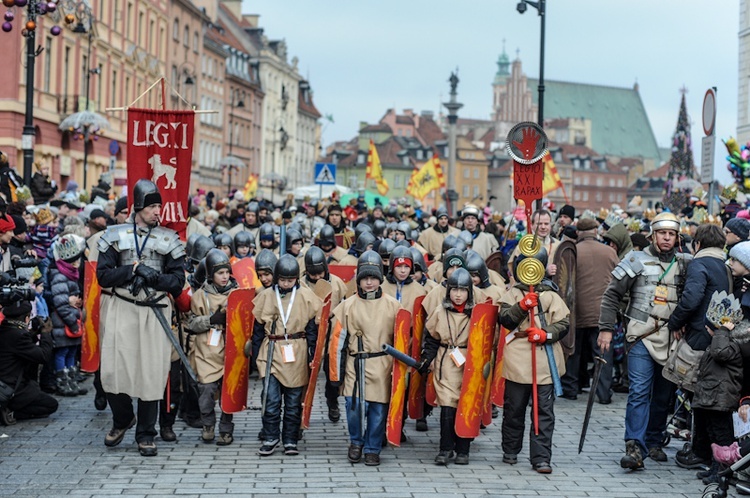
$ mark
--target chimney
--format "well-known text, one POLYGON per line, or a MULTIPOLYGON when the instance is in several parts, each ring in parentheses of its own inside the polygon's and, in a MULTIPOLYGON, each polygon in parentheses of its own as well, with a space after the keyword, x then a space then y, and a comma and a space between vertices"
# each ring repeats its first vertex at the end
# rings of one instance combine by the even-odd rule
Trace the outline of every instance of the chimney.
POLYGON ((247 14, 243 15, 243 20, 250 24, 253 28, 257 28, 259 24, 259 19, 260 15, 258 14, 247 14))
POLYGON ((242 0, 221 0, 222 4, 238 19, 242 19, 242 0))
POLYGON ((359 129, 360 131, 364 128, 368 126, 368 123, 365 121, 360 121, 359 125, 359 129))

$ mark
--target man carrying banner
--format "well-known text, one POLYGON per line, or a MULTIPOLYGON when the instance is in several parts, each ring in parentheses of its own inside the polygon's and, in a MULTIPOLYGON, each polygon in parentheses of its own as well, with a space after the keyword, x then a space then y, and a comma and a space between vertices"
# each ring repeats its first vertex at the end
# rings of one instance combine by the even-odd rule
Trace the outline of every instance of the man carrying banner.
POLYGON ((185 280, 184 267, 185 249, 175 231, 159 226, 162 204, 161 192, 152 181, 142 179, 137 182, 132 192, 133 214, 125 224, 112 226, 102 236, 98 244, 97 277, 102 288, 112 288, 112 298, 102 302, 104 319, 101 352, 101 381, 113 414, 113 426, 105 438, 105 446, 117 446, 123 439, 126 431, 136 423, 132 402, 133 397, 138 398, 136 438, 141 456, 156 456, 157 450, 154 441, 160 399, 163 395, 170 366, 171 345, 155 313, 171 318, 172 308, 167 293, 177 296, 181 293, 185 280))

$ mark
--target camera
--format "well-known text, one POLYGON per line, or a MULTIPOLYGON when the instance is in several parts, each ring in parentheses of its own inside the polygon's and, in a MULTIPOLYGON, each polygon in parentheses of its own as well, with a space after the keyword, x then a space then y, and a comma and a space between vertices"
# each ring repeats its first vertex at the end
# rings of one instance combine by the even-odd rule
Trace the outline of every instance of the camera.
POLYGON ((525 2, 522 1, 518 3, 516 8, 519 13, 521 14, 525 13, 528 7, 525 2))
POLYGON ((26 287, 26 279, 16 277, 8 273, 0 273, 0 306, 8 306, 20 300, 32 301, 35 299, 36 293, 33 289, 26 287))

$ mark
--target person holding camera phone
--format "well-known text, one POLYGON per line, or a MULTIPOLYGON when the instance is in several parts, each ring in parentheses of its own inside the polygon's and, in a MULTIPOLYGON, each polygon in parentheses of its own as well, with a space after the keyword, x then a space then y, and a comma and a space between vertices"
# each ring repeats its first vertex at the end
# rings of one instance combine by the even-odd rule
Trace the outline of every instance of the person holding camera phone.
POLYGON ((47 363, 52 356, 53 344, 51 333, 52 328, 50 320, 39 317, 30 320, 32 305, 28 299, 33 299, 33 293, 26 289, 18 289, 11 291, 11 299, 16 301, 2 307, 4 318, 0 325, 0 381, 6 385, 14 388, 14 393, 6 406, 0 408, 0 419, 4 425, 12 425, 17 420, 46 417, 58 410, 58 402, 51 396, 42 392, 36 380, 38 365, 47 363), (28 330, 30 321, 32 325, 32 330, 28 330), (32 295, 17 295, 25 292, 32 295))

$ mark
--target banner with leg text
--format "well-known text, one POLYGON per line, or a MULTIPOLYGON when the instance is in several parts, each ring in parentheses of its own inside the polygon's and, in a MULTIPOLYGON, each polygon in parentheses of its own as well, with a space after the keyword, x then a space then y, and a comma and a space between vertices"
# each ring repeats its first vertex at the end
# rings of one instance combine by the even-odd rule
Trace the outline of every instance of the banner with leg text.
MULTIPOLYGON (((136 182, 141 179, 149 179, 156 184, 160 191, 162 199, 161 225, 176 230, 184 241, 188 212, 188 198, 190 185, 194 132, 194 111, 142 109, 130 108, 128 112, 127 165, 127 177, 128 193, 132 192, 136 182)), ((128 204, 132 207, 132 196, 128 195, 128 204)))

